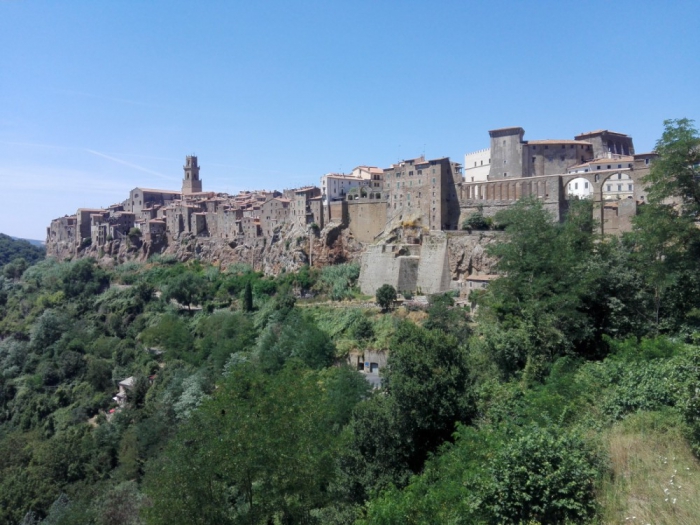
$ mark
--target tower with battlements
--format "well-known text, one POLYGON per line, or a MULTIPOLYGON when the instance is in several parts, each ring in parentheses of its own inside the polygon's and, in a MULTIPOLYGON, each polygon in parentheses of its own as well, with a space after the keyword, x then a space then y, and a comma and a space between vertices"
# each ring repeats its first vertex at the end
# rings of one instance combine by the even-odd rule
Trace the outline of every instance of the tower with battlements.
POLYGON ((185 195, 202 192, 202 182, 199 174, 200 168, 197 162, 197 156, 187 156, 185 165, 183 166, 184 172, 184 176, 182 184, 182 195, 185 195))

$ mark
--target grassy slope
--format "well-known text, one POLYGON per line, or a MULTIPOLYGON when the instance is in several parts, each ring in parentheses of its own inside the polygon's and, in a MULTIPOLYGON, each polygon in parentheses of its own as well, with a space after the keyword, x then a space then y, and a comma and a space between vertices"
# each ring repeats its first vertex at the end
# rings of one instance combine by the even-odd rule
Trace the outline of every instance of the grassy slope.
POLYGON ((606 436, 613 472, 613 476, 602 485, 599 496, 602 523, 621 523, 693 525, 700 521, 700 463, 693 455, 674 418, 658 412, 640 412, 613 426, 606 436))

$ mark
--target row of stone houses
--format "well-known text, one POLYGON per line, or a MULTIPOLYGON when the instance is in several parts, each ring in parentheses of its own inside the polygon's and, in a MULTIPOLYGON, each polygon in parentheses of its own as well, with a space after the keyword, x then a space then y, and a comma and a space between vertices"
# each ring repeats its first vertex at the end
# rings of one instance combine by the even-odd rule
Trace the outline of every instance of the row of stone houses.
POLYGON ((362 164, 347 174, 329 173, 321 177, 320 187, 309 186, 281 191, 245 191, 235 195, 203 191, 197 156, 186 156, 181 191, 135 187, 124 202, 102 209, 81 208, 73 215, 55 219, 47 229, 47 246, 51 255, 52 245, 63 243, 76 249, 89 243, 100 246, 112 240, 124 238, 137 228, 145 241, 171 243, 185 234, 222 239, 229 243, 252 243, 273 239, 285 225, 306 229, 314 227, 322 228, 329 223, 345 224, 358 241, 368 244, 373 242, 388 228, 408 225, 430 231, 458 230, 463 219, 474 213, 493 214, 525 196, 537 197, 560 220, 565 216, 569 200, 576 198, 594 199, 597 218, 603 233, 617 233, 628 229, 639 205, 645 201, 645 190, 640 180, 648 172, 653 153, 635 154, 632 137, 605 129, 583 133, 572 139, 524 140, 524 129, 516 127, 489 131, 490 147, 465 155, 464 166, 447 158, 428 159, 421 157, 400 161, 384 169, 362 164))

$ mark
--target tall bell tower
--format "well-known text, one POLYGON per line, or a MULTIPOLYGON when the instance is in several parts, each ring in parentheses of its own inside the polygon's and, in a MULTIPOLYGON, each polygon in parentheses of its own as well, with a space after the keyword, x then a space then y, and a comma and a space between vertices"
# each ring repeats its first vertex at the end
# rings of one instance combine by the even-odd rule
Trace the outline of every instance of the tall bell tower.
POLYGON ((182 194, 185 195, 195 193, 202 192, 202 182, 199 175, 200 168, 198 165, 196 156, 186 156, 186 162, 183 167, 184 171, 184 176, 182 184, 182 194))

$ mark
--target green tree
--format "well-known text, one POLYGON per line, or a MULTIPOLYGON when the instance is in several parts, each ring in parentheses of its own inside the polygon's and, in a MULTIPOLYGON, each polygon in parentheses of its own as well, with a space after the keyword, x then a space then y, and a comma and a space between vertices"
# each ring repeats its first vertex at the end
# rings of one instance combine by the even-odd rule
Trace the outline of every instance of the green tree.
POLYGON ((497 259, 496 268, 501 277, 491 282, 487 291, 481 298, 479 314, 479 328, 490 351, 505 373, 511 373, 521 369, 528 363, 536 368, 553 361, 557 356, 571 352, 586 353, 596 352, 595 343, 596 326, 584 299, 594 284, 595 273, 589 271, 590 262, 595 252, 591 203, 585 200, 572 202, 564 223, 556 223, 540 201, 533 199, 524 199, 498 215, 498 221, 508 225, 501 241, 489 247, 489 253, 497 259))
POLYGON ((243 297, 243 311, 248 312, 253 312, 253 303, 252 286, 249 280, 245 285, 243 297))
POLYGON ((403 486, 408 482, 410 475, 420 472, 427 457, 446 441, 450 440, 458 422, 469 422, 475 411, 471 391, 472 382, 467 365, 466 349, 458 345, 454 337, 437 330, 427 330, 407 322, 400 324, 391 342, 391 350, 384 379, 384 392, 357 406, 349 427, 349 453, 340 461, 347 480, 349 499, 360 503, 371 492, 384 489, 390 485, 403 486))
POLYGON ((376 291, 375 295, 377 303, 382 309, 384 311, 386 311, 393 306, 397 298, 397 294, 396 289, 392 286, 388 284, 384 284, 376 291))
POLYGON ((309 368, 320 369, 331 365, 335 358, 335 347, 329 336, 319 328, 311 318, 303 315, 296 309, 285 315, 281 314, 274 315, 272 320, 259 336, 255 350, 255 355, 262 369, 269 372, 280 370, 289 359, 299 359, 309 368))
POLYGON ((174 300, 182 305, 186 305, 188 310, 191 310, 191 304, 198 304, 206 298, 207 294, 207 283, 202 277, 190 271, 186 271, 173 279, 163 292, 163 297, 165 301, 174 300))
POLYGON ((456 422, 468 422, 473 414, 473 401, 470 396, 472 382, 468 369, 465 349, 458 344, 454 337, 437 330, 426 330, 407 322, 400 324, 393 338, 385 376, 386 388, 395 402, 398 413, 404 420, 405 430, 409 432, 415 447, 411 467, 417 473, 428 453, 452 436, 456 422))
POLYGON ((93 259, 88 258, 72 262, 63 268, 61 279, 61 287, 67 297, 70 298, 95 295, 105 290, 109 284, 109 278, 106 272, 99 267, 93 259))
POLYGON ((471 332, 468 323, 466 313, 463 309, 454 307, 454 299, 448 294, 434 294, 429 297, 428 318, 424 323, 424 328, 441 330, 457 337, 458 341, 465 341, 471 332))
POLYGON ((698 329, 697 320, 686 316, 700 305, 697 298, 700 291, 697 260, 700 255, 700 233, 696 226, 700 213, 700 135, 690 119, 666 120, 664 133, 655 146, 659 157, 653 161, 649 175, 645 179, 649 203, 642 207, 634 222, 633 232, 626 238, 633 253, 633 263, 644 278, 646 300, 642 303, 645 308, 645 314, 654 331, 677 330, 682 326, 690 324, 692 329, 698 329))
POLYGON ((328 402, 317 373, 289 365, 277 375, 267 375, 244 363, 234 368, 214 397, 203 405, 180 430, 161 459, 148 467, 144 487, 153 504, 145 510, 147 522, 153 524, 208 524, 307 523, 311 522, 311 511, 326 506, 333 496, 329 489, 334 477, 333 461, 340 442, 328 420, 328 402))
POLYGON ((661 138, 656 143, 655 152, 660 156, 653 161, 649 175, 643 181, 648 187, 647 194, 649 201, 653 204, 659 204, 671 199, 677 204, 682 215, 688 216, 696 220, 700 217, 700 135, 694 125, 694 121, 685 119, 664 120, 664 131, 661 138))
POLYGON ((193 352, 194 346, 194 340, 186 323, 179 316, 172 314, 166 314, 161 317, 156 324, 144 330, 141 334, 141 339, 146 345, 161 348, 167 351, 169 358, 182 359, 192 362, 197 362, 198 356, 193 352))

